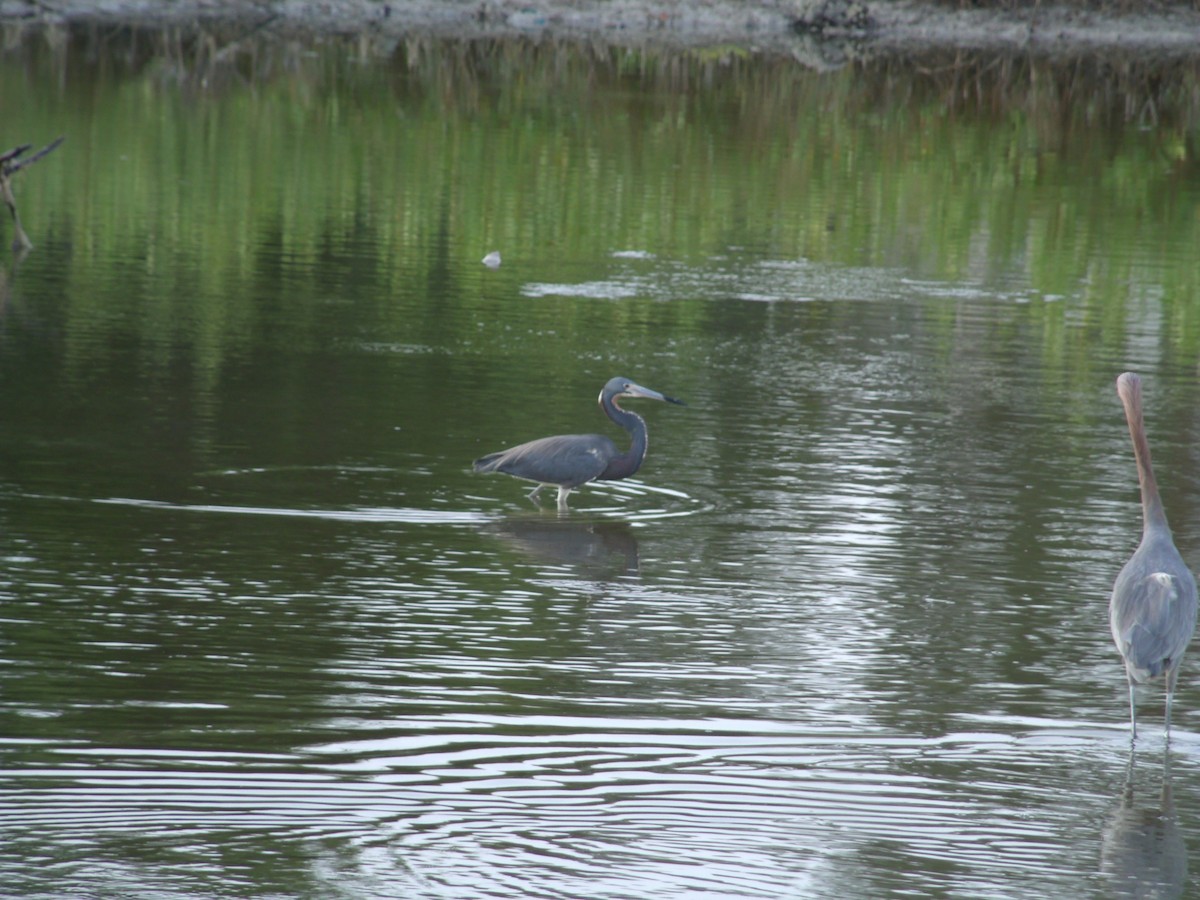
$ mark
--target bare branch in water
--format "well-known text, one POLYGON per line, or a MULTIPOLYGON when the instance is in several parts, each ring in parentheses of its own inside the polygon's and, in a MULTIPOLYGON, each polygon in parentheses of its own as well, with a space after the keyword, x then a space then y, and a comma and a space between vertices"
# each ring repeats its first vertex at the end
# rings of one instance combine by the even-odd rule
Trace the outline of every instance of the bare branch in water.
POLYGON ((55 149, 66 139, 62 135, 26 159, 18 159, 34 145, 30 144, 21 145, 0 154, 0 193, 12 216, 15 229, 13 247, 15 251, 31 249, 33 245, 21 225, 11 185, 11 177, 25 167, 39 161, 55 149))

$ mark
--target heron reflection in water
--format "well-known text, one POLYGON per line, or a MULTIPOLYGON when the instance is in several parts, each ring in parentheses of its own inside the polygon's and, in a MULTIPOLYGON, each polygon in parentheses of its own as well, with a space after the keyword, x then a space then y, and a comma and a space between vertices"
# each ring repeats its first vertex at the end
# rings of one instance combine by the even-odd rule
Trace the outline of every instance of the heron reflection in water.
POLYGON ((1136 737, 1136 686, 1162 675, 1166 680, 1165 731, 1169 740, 1172 699, 1182 658, 1192 636, 1197 614, 1197 589, 1193 575, 1175 548, 1155 479, 1143 419, 1141 380, 1137 374, 1126 372, 1117 379, 1117 392, 1123 404, 1131 436, 1140 484, 1143 513, 1143 535, 1138 548, 1116 577, 1110 604, 1110 623, 1114 640, 1123 659, 1128 677, 1132 739, 1136 737))
POLYGON ((538 484, 528 495, 534 499, 544 485, 558 486, 557 506, 561 510, 566 509, 569 491, 591 481, 624 479, 636 473, 645 459, 647 448, 647 431, 645 422, 640 416, 619 406, 616 399, 623 397, 651 399, 686 406, 682 401, 641 386, 624 377, 614 377, 606 383, 599 397, 599 404, 608 417, 631 434, 631 445, 628 451, 621 453, 609 437, 597 434, 561 435, 542 438, 478 458, 473 463, 476 472, 500 472, 538 484))
POLYGON ((1135 790, 1134 750, 1131 745, 1123 790, 1102 831, 1099 868, 1110 889, 1108 896, 1135 898, 1179 898, 1184 896, 1188 880, 1188 851, 1173 799, 1170 765, 1171 756, 1169 743, 1164 745, 1161 785, 1156 796, 1148 792, 1135 790))
POLYGON ((485 530, 497 535, 507 544, 535 561, 570 567, 601 584, 621 576, 638 574, 640 566, 638 541, 627 522, 616 520, 582 520, 559 517, 551 518, 530 511, 500 519, 485 530))

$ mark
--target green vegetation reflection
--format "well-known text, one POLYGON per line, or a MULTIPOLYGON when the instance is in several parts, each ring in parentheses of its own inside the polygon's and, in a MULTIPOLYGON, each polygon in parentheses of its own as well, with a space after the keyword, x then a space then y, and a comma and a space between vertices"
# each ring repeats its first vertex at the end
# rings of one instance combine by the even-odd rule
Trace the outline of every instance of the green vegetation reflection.
POLYGON ((705 260, 734 248, 766 258, 901 269, 918 277, 959 282, 1020 281, 1042 296, 1082 298, 1091 324, 1119 323, 1131 298, 1160 296, 1176 333, 1194 335, 1198 229, 1197 65, 1181 63, 1054 63, 1032 59, 877 61, 818 75, 786 59, 756 57, 730 49, 658 52, 546 41, 405 42, 381 47, 362 40, 319 46, 232 40, 220 34, 75 31, 9 34, 0 97, 23 141, 69 133, 63 157, 20 184, 27 224, 46 266, 61 266, 69 303, 67 335, 131 327, 166 358, 183 344, 205 371, 262 340, 292 349, 319 346, 328 334, 330 297, 369 304, 381 340, 440 339, 473 316, 457 319, 462 272, 497 247, 510 259, 551 260, 586 279, 611 251, 634 249, 682 261, 705 260), (391 301, 415 286, 440 299, 436 310, 391 301), (255 310, 288 304, 283 327, 264 332, 255 310))

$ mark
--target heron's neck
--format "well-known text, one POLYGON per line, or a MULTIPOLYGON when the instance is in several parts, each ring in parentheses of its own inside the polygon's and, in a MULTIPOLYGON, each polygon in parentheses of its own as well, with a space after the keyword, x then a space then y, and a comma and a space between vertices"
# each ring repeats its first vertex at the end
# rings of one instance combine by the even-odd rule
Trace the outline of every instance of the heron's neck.
POLYGON ((1138 473, 1142 499, 1144 527, 1144 535, 1158 529, 1169 530, 1161 499, 1152 466, 1149 445, 1145 433, 1140 404, 1137 404, 1129 421, 1138 473))
POLYGON ((621 408, 613 402, 603 408, 606 414, 616 423, 630 433, 632 441, 629 450, 612 458, 603 473, 599 476, 600 481, 626 478, 637 472, 645 459, 648 443, 647 429, 644 420, 637 414, 621 408))

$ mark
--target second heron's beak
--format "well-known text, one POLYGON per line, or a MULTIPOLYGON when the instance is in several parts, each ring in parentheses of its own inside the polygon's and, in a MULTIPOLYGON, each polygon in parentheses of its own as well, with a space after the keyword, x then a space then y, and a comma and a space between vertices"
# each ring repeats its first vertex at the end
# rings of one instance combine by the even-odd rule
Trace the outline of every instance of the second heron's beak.
POLYGON ((687 405, 684 401, 641 386, 630 382, 622 393, 624 396, 637 397, 662 401, 678 405, 687 405))

